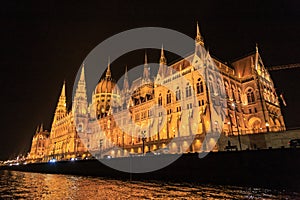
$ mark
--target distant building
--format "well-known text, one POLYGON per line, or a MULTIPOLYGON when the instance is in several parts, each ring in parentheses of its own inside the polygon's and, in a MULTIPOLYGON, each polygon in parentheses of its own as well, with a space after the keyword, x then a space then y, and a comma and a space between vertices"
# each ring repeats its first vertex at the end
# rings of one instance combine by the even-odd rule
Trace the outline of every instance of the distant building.
POLYGON ((49 137, 50 133, 46 130, 43 130, 43 126, 41 123, 41 126, 38 126, 35 134, 32 140, 32 144, 31 149, 28 156, 28 159, 36 161, 42 161, 47 154, 46 154, 48 146, 49 146, 49 137))
MULTIPOLYGON (((93 93, 92 102, 88 103, 86 93, 86 85, 83 65, 71 111, 67 111, 64 85, 57 105, 51 130, 48 135, 37 132, 33 139, 30 158, 42 158, 46 161, 52 158, 61 159, 69 159, 73 157, 86 157, 92 154, 101 157, 108 154, 114 157, 126 156, 130 153, 139 153, 156 150, 167 147, 169 153, 190 152, 203 151, 203 142, 206 135, 215 131, 221 132, 223 136, 231 136, 284 131, 285 125, 274 84, 260 57, 257 46, 255 52, 228 64, 210 57, 210 53, 204 50, 204 42, 197 24, 197 33, 195 41, 195 52, 183 59, 169 66, 168 65, 162 48, 159 63, 159 70, 154 80, 151 79, 146 54, 143 76, 132 82, 130 87, 126 68, 122 90, 113 80, 109 64, 105 76, 98 84, 93 93), (38 148, 40 135, 43 135, 45 148, 38 148), (219 120, 212 122, 212 115, 217 115, 224 124, 219 124, 219 120), (165 108, 166 112, 160 109, 149 109, 156 104, 165 108), (183 123, 193 126, 196 131, 191 131, 189 127, 181 127, 183 123), (186 111, 188 117, 182 117, 186 111), (195 117, 194 108, 198 111, 195 117)), ((217 150, 216 141, 207 141, 213 146, 217 150)))

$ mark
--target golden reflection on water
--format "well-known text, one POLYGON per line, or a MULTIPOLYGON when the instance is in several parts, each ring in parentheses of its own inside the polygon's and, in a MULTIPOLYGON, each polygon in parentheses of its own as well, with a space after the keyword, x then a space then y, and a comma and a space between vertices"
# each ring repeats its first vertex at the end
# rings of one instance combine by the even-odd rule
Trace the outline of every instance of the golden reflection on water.
POLYGON ((128 181, 114 180, 100 178, 65 175, 48 174, 30 173, 10 171, 0 171, 0 199, 14 199, 18 198, 31 199, 85 199, 121 199, 119 200, 128 199, 279 199, 296 199, 300 198, 299 193, 285 193, 278 191, 253 188, 231 187, 204 185, 197 185, 173 183, 153 182, 128 181))

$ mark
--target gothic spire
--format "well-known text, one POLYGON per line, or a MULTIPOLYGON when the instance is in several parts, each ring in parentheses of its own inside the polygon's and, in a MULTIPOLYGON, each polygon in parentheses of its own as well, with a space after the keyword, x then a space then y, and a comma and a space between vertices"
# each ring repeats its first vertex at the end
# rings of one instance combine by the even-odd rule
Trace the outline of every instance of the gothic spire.
POLYGON ((127 71, 127 65, 125 68, 124 80, 123 87, 124 92, 125 91, 129 90, 128 74, 127 71))
POLYGON ((84 66, 84 62, 83 62, 80 76, 80 80, 78 81, 84 81, 85 83, 85 77, 84 66))
POLYGON ((87 99, 86 90, 85 73, 85 67, 83 62, 81 70, 80 78, 77 83, 77 88, 76 88, 74 97, 72 106, 72 110, 74 113, 75 114, 85 114, 87 109, 87 99))
POLYGON ((166 66, 167 62, 165 57, 164 54, 163 44, 161 50, 160 61, 158 62, 160 62, 158 71, 158 75, 162 78, 164 78, 166 71, 166 66))
POLYGON ((147 53, 145 51, 145 61, 144 65, 143 78, 144 81, 147 82, 150 80, 150 73, 148 65, 147 57, 147 53))
POLYGON ((38 133, 40 129, 38 124, 36 131, 36 133, 38 133))
POLYGON ((258 60, 259 56, 258 53, 259 55, 258 49, 258 45, 256 42, 256 45, 255 50, 256 48, 255 55, 255 69, 258 70, 258 60))
POLYGON ((163 46, 162 44, 161 53, 160 60, 160 64, 166 64, 166 59, 164 55, 164 51, 163 46))
POLYGON ((66 95, 65 94, 65 83, 66 83, 64 80, 63 86, 61 92, 60 99, 62 99, 63 101, 63 96, 65 100, 66 95))
POLYGON ((58 103, 56 108, 55 117, 56 118, 60 117, 66 114, 67 113, 66 104, 65 86, 65 80, 62 88, 61 93, 61 94, 59 98, 58 103))
POLYGON ((44 131, 43 128, 43 122, 40 126, 39 132, 43 132, 44 131))
POLYGON ((197 32, 195 40, 196 44, 200 44, 200 45, 204 46, 204 41, 202 35, 201 35, 198 23, 197 21, 197 32))

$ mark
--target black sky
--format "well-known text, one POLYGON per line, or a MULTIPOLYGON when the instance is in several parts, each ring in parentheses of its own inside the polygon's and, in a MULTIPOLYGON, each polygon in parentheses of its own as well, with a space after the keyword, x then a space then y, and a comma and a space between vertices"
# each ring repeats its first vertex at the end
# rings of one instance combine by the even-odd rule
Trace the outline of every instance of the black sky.
MULTIPOLYGON (((137 27, 156 26, 174 29, 194 38, 196 21, 198 20, 206 43, 213 55, 223 61, 229 61, 253 51, 257 41, 265 66, 270 66, 293 63, 300 63, 299 49, 300 17, 300 2, 296 0, 265 1, 261 0, 241 1, 226 0, 192 1, 153 1, 127 0, 119 1, 111 0, 109 1, 64 1, 48 1, 22 2, 10 1, 2 2, 0 7, 1 37, 1 102, 2 107, 0 141, 0 160, 10 158, 20 153, 28 151, 36 126, 41 122, 49 130, 63 79, 67 81, 67 89, 68 97, 70 101, 73 82, 79 66, 90 51, 101 42, 107 38, 122 31, 137 27)), ((297 105, 300 94, 300 69, 280 71, 271 72, 272 77, 279 92, 283 92, 287 102, 288 106, 283 108, 287 128, 300 127, 300 109, 297 105)), ((112 74, 116 73, 120 67, 116 62, 112 67, 112 74)), ((148 58, 155 62, 158 58, 148 58)), ((143 58, 137 58, 142 62, 143 58)))

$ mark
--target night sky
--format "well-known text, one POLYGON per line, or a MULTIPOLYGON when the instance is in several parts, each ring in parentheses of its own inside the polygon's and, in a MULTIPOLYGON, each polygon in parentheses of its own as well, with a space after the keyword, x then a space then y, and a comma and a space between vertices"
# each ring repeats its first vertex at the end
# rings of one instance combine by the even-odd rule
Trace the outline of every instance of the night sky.
MULTIPOLYGON (((107 38, 122 31, 132 28, 154 26, 169 28, 179 31, 193 38, 195 37, 196 21, 198 21, 207 46, 212 55, 223 61, 230 61, 254 51, 257 42, 265 66, 271 66, 295 63, 300 63, 299 49, 300 17, 300 0, 265 1, 259 0, 244 1, 220 0, 198 1, 143 1, 137 0, 119 1, 111 0, 94 2, 74 1, 67 2, 53 1, 20 2, 10 1, 2 2, 0 7, 1 19, 1 56, 0 60, 1 68, 1 100, 2 112, 1 119, 0 160, 11 158, 29 150, 32 137, 38 124, 43 123, 45 128, 49 130, 62 84, 66 79, 67 87, 68 108, 70 108, 71 91, 76 74, 83 60, 94 47, 107 38)), ((297 105, 300 94, 300 68, 270 72, 278 92, 283 92, 288 106, 282 108, 286 123, 288 128, 300 127, 300 109, 297 105)), ((112 66, 112 75, 117 74, 117 71, 123 71, 125 64, 131 65, 136 64, 137 60, 142 64, 143 58, 138 55, 136 60, 120 64, 116 61, 112 66)), ((148 58, 153 62, 158 62, 158 56, 148 58)))

